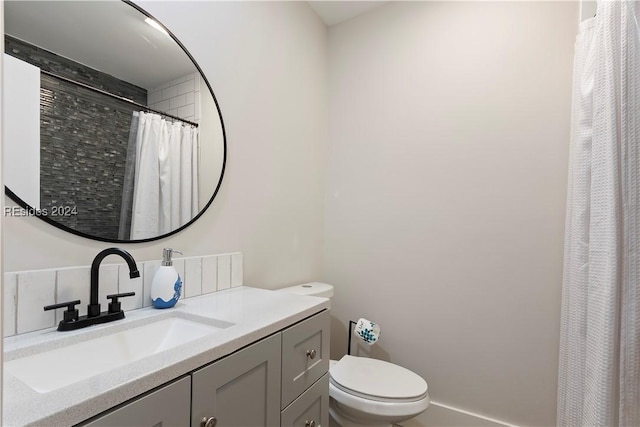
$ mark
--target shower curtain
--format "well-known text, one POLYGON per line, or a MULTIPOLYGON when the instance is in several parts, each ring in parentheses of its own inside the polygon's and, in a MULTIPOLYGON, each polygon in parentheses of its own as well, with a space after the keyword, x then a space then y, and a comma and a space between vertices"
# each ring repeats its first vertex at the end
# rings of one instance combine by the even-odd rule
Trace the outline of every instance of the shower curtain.
POLYGON ((135 150, 129 150, 125 175, 125 184, 121 220, 121 225, 126 231, 127 217, 126 209, 130 206, 130 226, 128 239, 145 239, 168 233, 187 223, 199 213, 198 192, 198 172, 199 162, 198 129, 177 121, 172 123, 155 114, 135 111, 132 127, 136 126, 135 137, 130 138, 130 143, 134 142, 135 150), (129 197, 130 202, 126 201, 124 197, 129 197))
POLYGON ((565 426, 640 426, 640 115, 640 16, 638 3, 631 1, 618 2, 599 2, 597 16, 582 23, 576 43, 574 78, 571 147, 562 302, 557 425, 565 426))

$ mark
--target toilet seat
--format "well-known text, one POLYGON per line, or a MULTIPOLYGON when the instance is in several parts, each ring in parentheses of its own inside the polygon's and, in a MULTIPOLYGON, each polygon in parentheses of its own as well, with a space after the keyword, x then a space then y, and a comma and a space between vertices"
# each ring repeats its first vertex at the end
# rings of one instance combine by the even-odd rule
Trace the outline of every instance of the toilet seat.
POLYGON ((425 399, 428 395, 428 385, 422 377, 403 367, 381 360, 345 355, 341 360, 330 365, 330 381, 335 387, 343 392, 360 398, 378 402, 403 403, 410 403, 425 399))

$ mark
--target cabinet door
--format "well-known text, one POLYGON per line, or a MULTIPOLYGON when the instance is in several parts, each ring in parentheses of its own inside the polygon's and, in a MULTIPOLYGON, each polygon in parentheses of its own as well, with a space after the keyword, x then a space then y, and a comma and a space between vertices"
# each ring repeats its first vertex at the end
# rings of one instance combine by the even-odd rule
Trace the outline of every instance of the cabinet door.
POLYGON ((324 311, 283 331, 282 344, 282 410, 290 403, 327 372, 329 368, 329 340, 330 316, 328 311, 324 311))
POLYGON ((119 408, 84 425, 86 427, 181 427, 188 426, 190 421, 190 393, 191 377, 186 377, 137 399, 119 408))
POLYGON ((216 418, 216 427, 236 426, 241 427, 254 427, 263 426, 276 427, 280 425, 281 335, 277 334, 241 350, 193 373, 192 378, 192 412, 191 427, 200 427, 203 419, 216 418))
POLYGON ((282 412, 281 419, 281 427, 329 427, 329 374, 327 373, 319 380, 292 403, 282 412))

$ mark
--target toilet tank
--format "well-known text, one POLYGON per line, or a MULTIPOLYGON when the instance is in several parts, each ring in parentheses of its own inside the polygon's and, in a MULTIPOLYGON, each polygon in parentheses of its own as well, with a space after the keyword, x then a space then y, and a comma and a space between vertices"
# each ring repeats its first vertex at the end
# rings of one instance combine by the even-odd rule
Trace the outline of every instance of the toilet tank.
POLYGON ((315 296, 320 297, 331 298, 333 295, 333 287, 332 285, 320 282, 311 282, 294 286, 278 289, 278 291, 291 293, 301 295, 315 296))

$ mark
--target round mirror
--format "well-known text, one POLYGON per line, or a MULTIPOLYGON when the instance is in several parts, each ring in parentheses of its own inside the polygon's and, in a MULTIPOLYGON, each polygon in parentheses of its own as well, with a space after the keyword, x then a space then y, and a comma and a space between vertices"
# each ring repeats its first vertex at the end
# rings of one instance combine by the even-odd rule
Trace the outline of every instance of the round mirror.
POLYGON ((59 228, 84 237, 111 242, 142 242, 162 238, 178 232, 196 220, 211 204, 220 186, 225 169, 226 143, 221 113, 210 86, 198 65, 180 42, 159 23, 133 3, 120 1, 5 1, 5 48, 3 78, 3 126, 5 191, 20 207, 5 209, 5 215, 35 216, 59 228))

